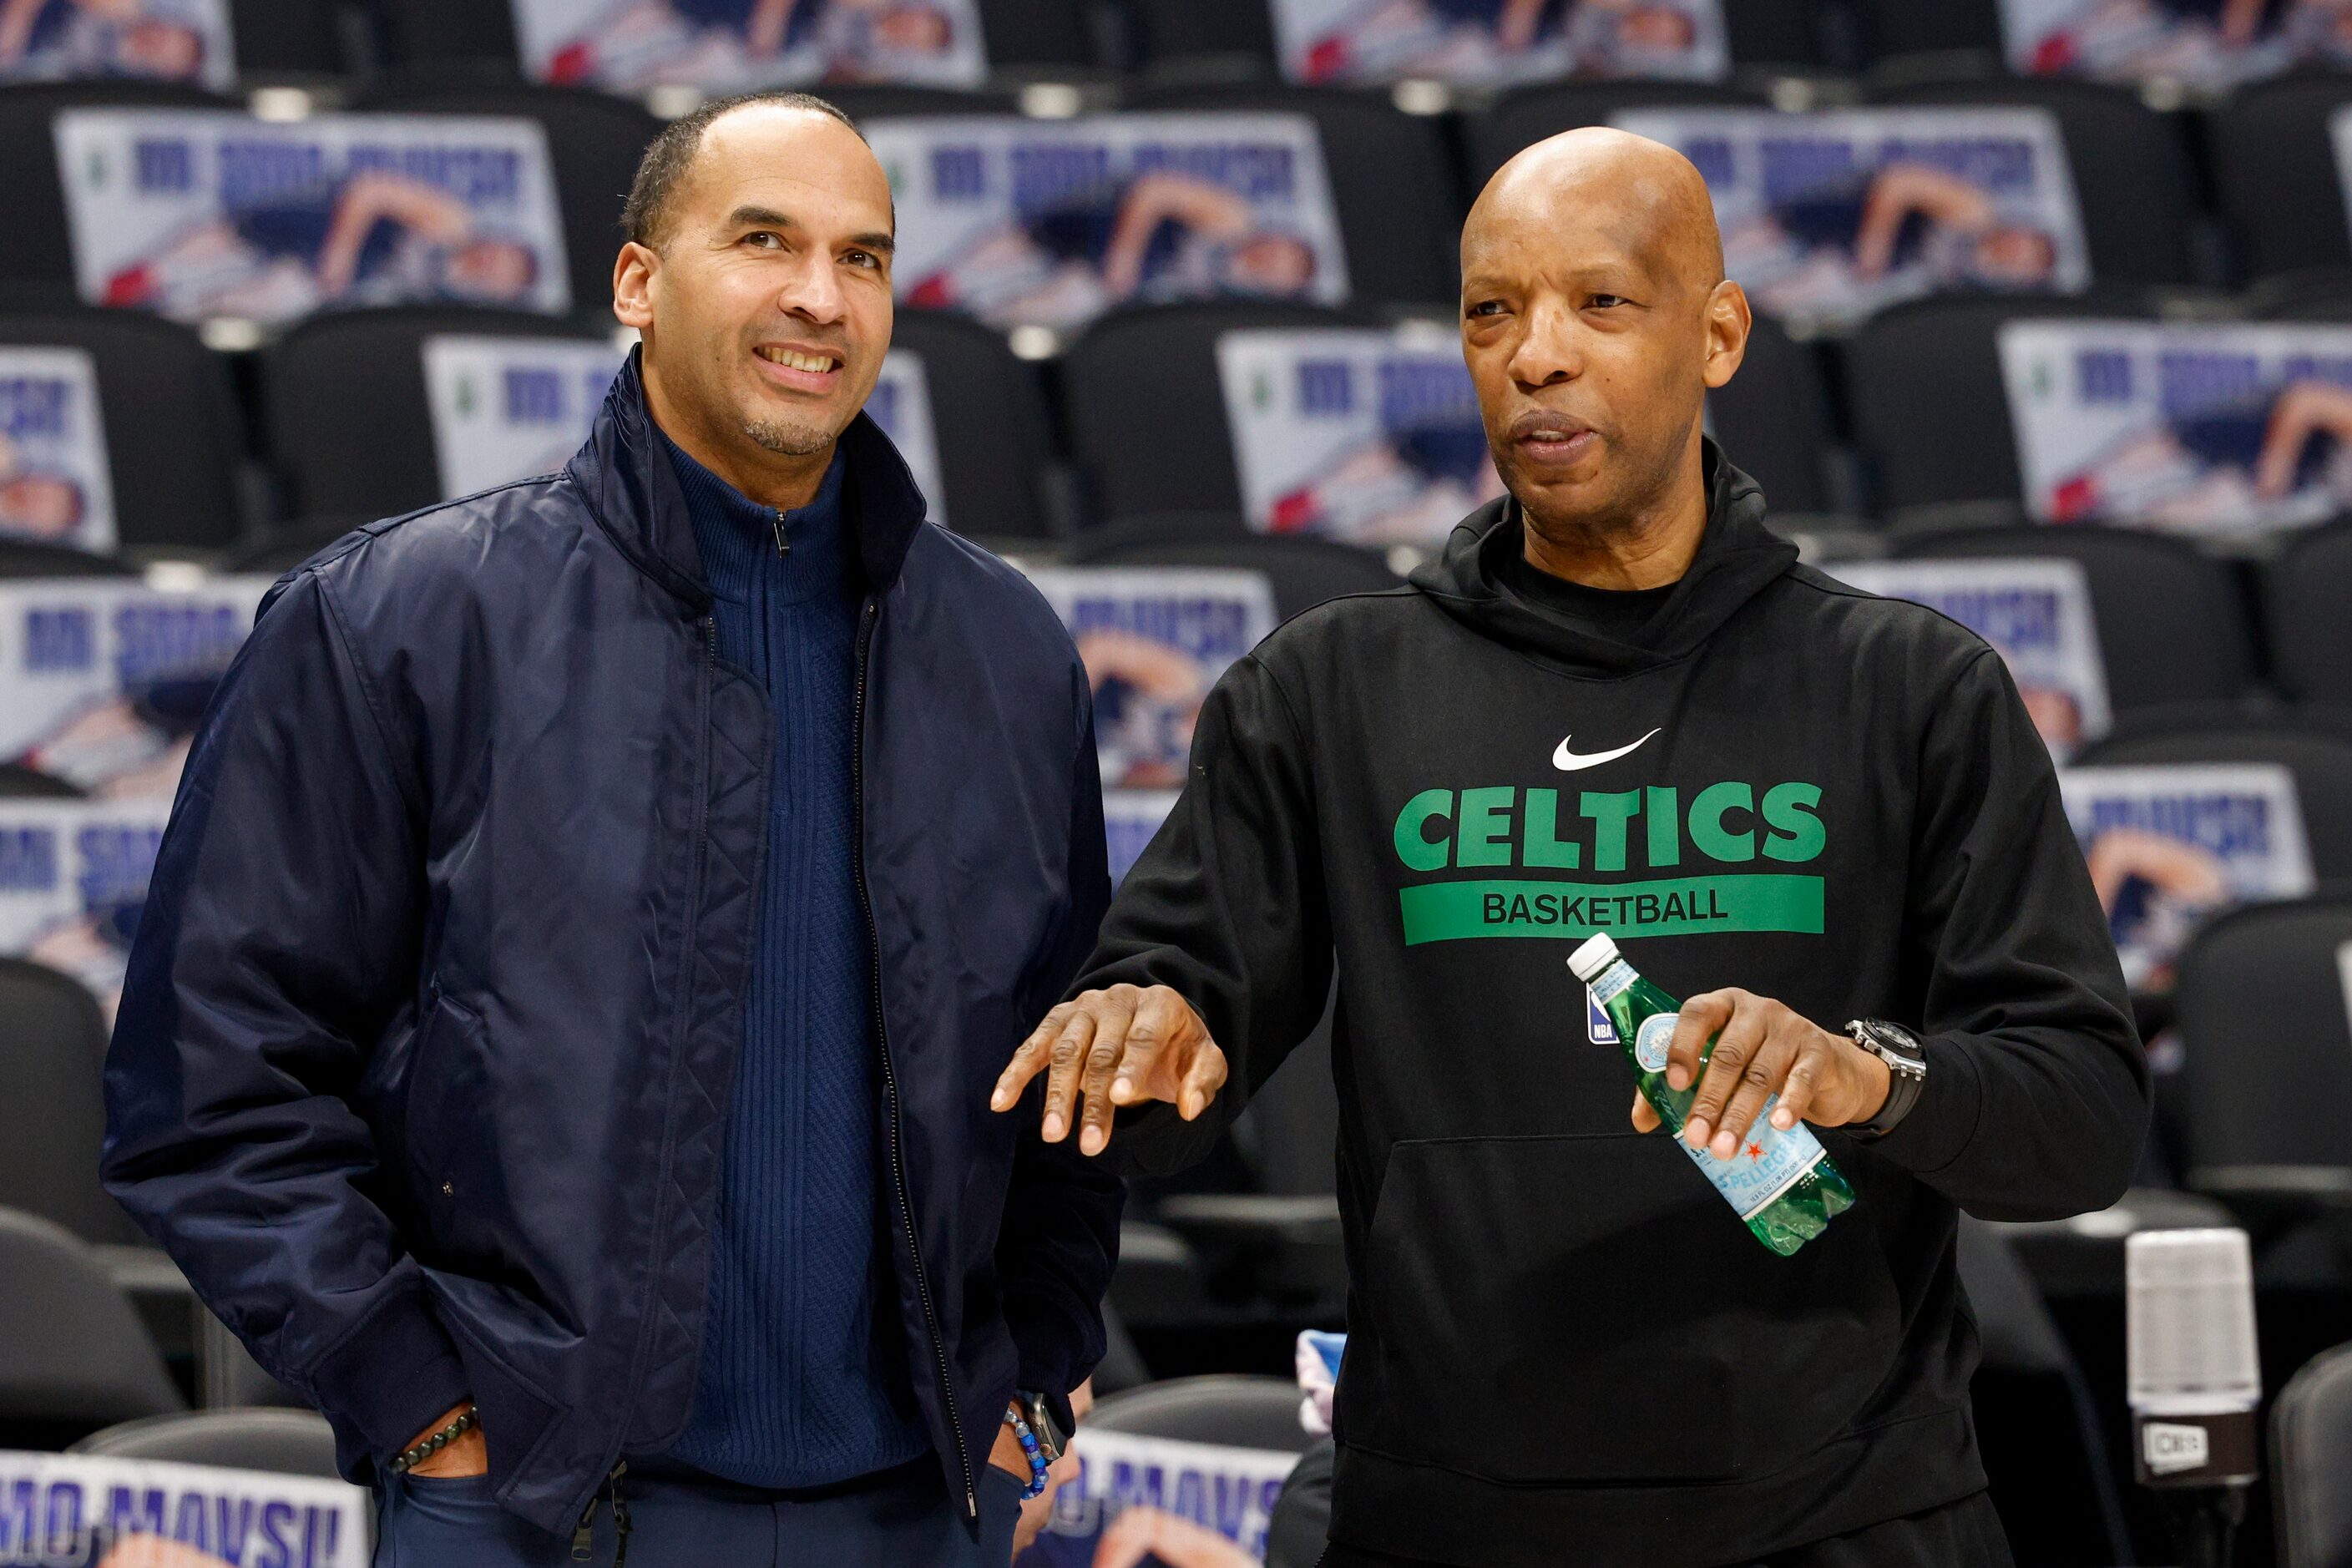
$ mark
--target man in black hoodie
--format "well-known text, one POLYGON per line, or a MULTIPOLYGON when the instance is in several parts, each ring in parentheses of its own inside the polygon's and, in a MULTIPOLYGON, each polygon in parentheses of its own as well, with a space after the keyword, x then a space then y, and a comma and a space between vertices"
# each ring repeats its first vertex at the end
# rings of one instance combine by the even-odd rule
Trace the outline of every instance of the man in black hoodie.
POLYGON ((1805 567, 1762 525, 1763 496, 1701 436, 1703 395, 1736 372, 1750 324, 1696 170, 1668 149, 1612 131, 1578 131, 1523 152, 1487 185, 1464 230, 1463 340, 1507 497, 1473 514, 1407 589, 1337 600, 1292 621, 1227 673, 1200 719, 1189 788, 1118 895, 1085 975, 1013 1058, 996 1102, 1050 1068, 1044 1132, 1156 1171, 1200 1157, 1251 1090, 1315 1025, 1338 970, 1332 1057, 1341 1105, 1338 1184, 1352 1279, 1328 1563, 1979 1568, 2010 1561, 1977 1454, 1967 1395, 1978 1340, 1954 1271, 1956 1215, 2043 1219, 2106 1205, 2124 1187, 2144 1132, 2149 1087, 2105 925, 2062 812, 2051 763, 1997 653, 1928 609, 1856 593, 1805 567), (1679 1085, 1715 1035, 1688 1134, 1723 1152, 1741 1146, 1768 1095, 1812 1125, 1860 1200, 1792 1258, 1764 1249, 1640 1108, 1628 1130, 1623 1058, 1589 1041, 1585 998, 1562 960, 1600 931, 1685 1005, 1672 1051, 1679 1085), (1836 1029, 1849 1019, 1883 1021, 1874 1051, 1836 1029))

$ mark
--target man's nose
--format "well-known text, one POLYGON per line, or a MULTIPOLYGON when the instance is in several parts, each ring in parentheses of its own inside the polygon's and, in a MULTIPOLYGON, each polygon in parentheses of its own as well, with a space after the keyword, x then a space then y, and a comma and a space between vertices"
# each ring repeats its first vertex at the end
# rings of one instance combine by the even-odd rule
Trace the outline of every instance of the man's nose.
POLYGON ((845 296, 829 256, 812 254, 783 289, 780 301, 782 310, 818 324, 832 324, 842 320, 845 312, 845 296))
POLYGON ((1514 380, 1525 386, 1537 387, 1580 377, 1584 368, 1582 333, 1573 313, 1557 305, 1540 304, 1528 312, 1525 332, 1512 353, 1508 366, 1514 380))

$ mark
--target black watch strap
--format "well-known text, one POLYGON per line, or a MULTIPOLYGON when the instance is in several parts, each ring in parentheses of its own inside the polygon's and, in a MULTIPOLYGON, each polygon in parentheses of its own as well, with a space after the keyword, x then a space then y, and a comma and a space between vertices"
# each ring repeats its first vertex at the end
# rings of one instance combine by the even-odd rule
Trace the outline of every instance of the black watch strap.
POLYGON ((1850 1021, 1846 1029, 1857 1047, 1880 1058, 1889 1069, 1889 1090, 1885 1100, 1872 1119, 1843 1130, 1859 1142, 1869 1142, 1885 1136, 1901 1122, 1917 1102, 1928 1070, 1924 1045, 1913 1031, 1889 1021, 1865 1018, 1850 1021))

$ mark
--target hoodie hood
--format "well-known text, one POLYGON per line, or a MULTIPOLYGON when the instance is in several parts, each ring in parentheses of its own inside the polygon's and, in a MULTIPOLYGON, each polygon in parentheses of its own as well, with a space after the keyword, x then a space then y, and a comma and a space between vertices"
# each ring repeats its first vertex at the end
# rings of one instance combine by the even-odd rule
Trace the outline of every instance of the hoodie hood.
POLYGON ((1410 583, 1452 616, 1482 636, 1512 646, 1565 674, 1596 678, 1623 676, 1673 662, 1696 650, 1728 618, 1798 562, 1798 549, 1764 528, 1765 497, 1755 481, 1727 460, 1711 438, 1703 442, 1703 474, 1709 500, 1706 526, 1693 563, 1654 616, 1625 641, 1595 632, 1521 596, 1507 586, 1497 567, 1523 552, 1523 518, 1518 501, 1507 496, 1482 507, 1455 526, 1443 552, 1413 572, 1410 583))

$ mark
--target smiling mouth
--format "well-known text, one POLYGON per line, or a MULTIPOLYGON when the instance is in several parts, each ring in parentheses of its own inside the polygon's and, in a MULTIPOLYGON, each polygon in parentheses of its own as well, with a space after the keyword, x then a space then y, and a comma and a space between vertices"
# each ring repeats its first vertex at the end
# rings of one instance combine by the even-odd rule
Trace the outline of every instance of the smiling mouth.
POLYGON ((764 346, 754 349, 758 357, 783 367, 809 374, 825 374, 841 367, 845 362, 836 356, 804 353, 782 348, 764 346))

